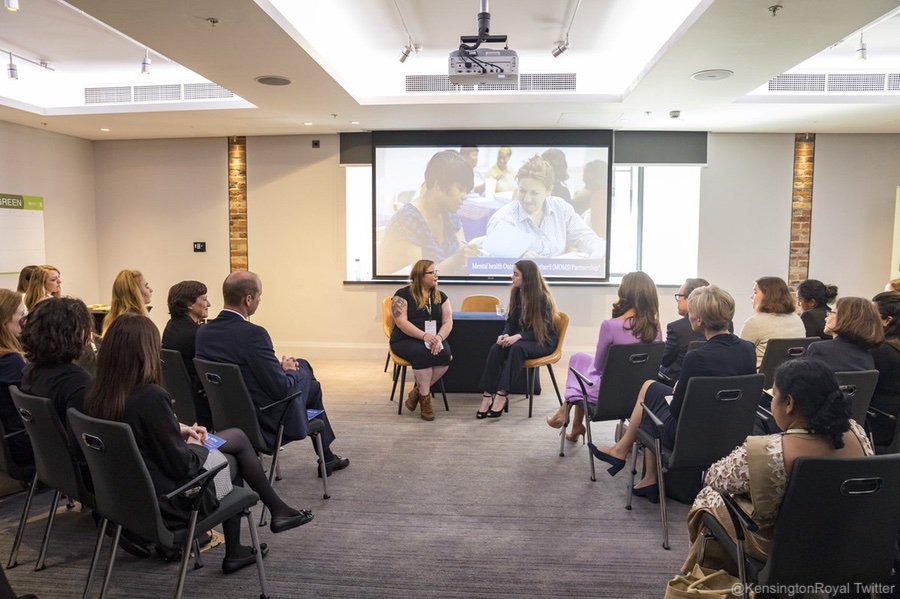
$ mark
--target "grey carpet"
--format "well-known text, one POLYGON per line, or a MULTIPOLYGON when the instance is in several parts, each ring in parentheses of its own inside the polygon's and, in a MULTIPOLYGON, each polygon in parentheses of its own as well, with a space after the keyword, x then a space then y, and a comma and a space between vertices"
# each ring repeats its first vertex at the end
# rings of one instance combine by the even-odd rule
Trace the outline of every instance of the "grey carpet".
MULTIPOLYGON (((677 571, 687 551, 686 517, 688 506, 672 501, 669 506, 671 552, 661 548, 662 530, 657 506, 636 498, 632 512, 624 509, 627 470, 612 479, 598 462, 598 481, 590 482, 586 446, 567 444, 567 457, 558 457, 558 435, 543 422, 557 404, 552 388, 536 400, 535 417, 527 419, 527 401, 514 395, 509 414, 495 420, 476 420, 477 395, 449 395, 451 412, 444 412, 439 397, 435 403, 437 419, 429 423, 407 413, 397 417, 396 402, 389 402, 390 380, 375 363, 327 363, 316 366, 325 390, 327 408, 338 435, 334 450, 352 459, 350 467, 329 479, 330 500, 323 501, 313 453, 306 441, 291 444, 283 453, 283 477, 276 487, 289 503, 314 510, 315 520, 304 527, 277 535, 260 531, 271 552, 265 562, 271 597, 568 597, 637 598, 662 597, 666 581, 677 571)), ((33 572, 51 494, 37 495, 17 567, 6 573, 17 593, 33 592, 43 599, 80 596, 95 534, 89 514, 61 513, 56 522, 46 570, 33 572)), ((178 566, 155 559, 139 560, 119 551, 111 587, 113 597, 163 597, 172 595, 178 566)), ((255 597, 260 593, 254 567, 226 577, 218 567, 225 549, 220 547, 204 553, 206 568, 188 572, 187 597, 255 597)), ((21 493, 0 501, 0 559, 6 563, 24 497, 21 493)), ((613 426, 594 427, 597 444, 610 443, 613 426)))

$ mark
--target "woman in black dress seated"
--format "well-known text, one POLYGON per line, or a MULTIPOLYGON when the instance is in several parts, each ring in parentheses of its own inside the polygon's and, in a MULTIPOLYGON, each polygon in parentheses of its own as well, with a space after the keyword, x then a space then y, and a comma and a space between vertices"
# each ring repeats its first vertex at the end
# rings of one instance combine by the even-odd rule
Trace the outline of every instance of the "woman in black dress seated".
POLYGON ((447 371, 451 358, 450 348, 445 340, 452 330, 452 309, 446 294, 438 290, 438 272, 432 260, 418 260, 413 267, 410 276, 411 284, 396 291, 392 300, 391 308, 394 324, 390 340, 391 351, 412 364, 415 382, 405 401, 406 408, 413 413, 419 404, 421 419, 428 421, 435 420, 430 389, 447 371))
POLYGON ((12 461, 21 468, 28 468, 34 465, 34 458, 30 442, 24 430, 24 425, 16 410, 8 391, 10 385, 20 386, 25 363, 19 338, 22 331, 22 323, 26 310, 22 297, 19 293, 5 289, 0 289, 0 419, 6 434, 19 433, 8 440, 12 461))
POLYGON ((483 399, 475 418, 498 418, 502 416, 512 382, 521 370, 526 360, 552 354, 557 344, 556 324, 558 313, 553 297, 536 264, 529 260, 520 260, 514 264, 507 320, 504 330, 490 350, 480 384, 483 391, 483 399))
POLYGON ((190 379, 193 401, 197 422, 207 428, 212 428, 212 419, 209 403, 194 364, 196 334, 201 322, 207 320, 210 304, 207 295, 207 287, 201 282, 189 280, 180 282, 171 287, 168 293, 167 303, 171 318, 166 325, 162 335, 162 348, 175 350, 180 353, 190 379))
MULTIPOLYGON (((660 443, 669 448, 673 447, 677 423, 689 380, 695 376, 736 376, 756 373, 755 348, 751 342, 741 339, 728 331, 728 326, 734 316, 735 302, 731 295, 713 284, 695 289, 688 298, 688 316, 693 330, 702 331, 707 340, 702 346, 685 354, 679 381, 674 388, 651 380, 646 381, 640 391, 626 431, 615 445, 601 450, 589 442, 590 449, 596 457, 610 464, 609 474, 614 475, 624 467, 626 458, 637 436, 638 427, 651 433, 656 429, 650 419, 642 419, 645 404, 665 424, 660 443)), ((644 457, 644 478, 631 490, 634 495, 647 498, 654 502, 658 501, 659 493, 656 462, 646 451, 644 457)))
POLYGON ((885 415, 900 417, 900 292, 881 292, 874 297, 873 301, 879 313, 884 330, 884 343, 871 351, 879 377, 870 405, 876 417, 869 416, 867 422, 876 446, 886 446, 892 444, 896 422, 885 415))
MULTIPOLYGON (((98 356, 97 377, 94 386, 85 399, 85 411, 89 416, 128 423, 131 428, 158 494, 165 494, 198 475, 203 468, 209 452, 202 444, 206 437, 206 429, 199 425, 189 426, 179 424, 171 407, 172 399, 160 385, 160 336, 157 328, 146 316, 124 313, 117 318, 108 329, 98 356)), ((285 504, 268 482, 257 457, 246 435, 238 429, 229 429, 215 433, 225 441, 220 450, 228 459, 234 484, 240 485, 243 478, 272 512, 270 528, 274 534, 308 523, 313 517, 311 512, 292 508, 285 504)), ((221 567, 227 575, 256 562, 251 548, 240 544, 240 516, 236 516, 222 523, 227 551, 221 567)), ((191 500, 179 496, 175 501, 160 503, 160 510, 167 525, 173 528, 184 527, 189 520, 191 500)))
POLYGON ((819 337, 824 340, 830 340, 831 336, 825 332, 825 320, 829 312, 829 305, 837 297, 838 289, 835 285, 826 285, 820 281, 812 279, 802 281, 797 288, 797 299, 801 314, 801 319, 805 325, 807 337, 819 337))
POLYGON ((882 322, 878 312, 873 303, 865 298, 853 297, 843 297, 837 301, 835 308, 829 314, 825 322, 825 332, 835 337, 831 340, 814 342, 807 348, 806 357, 822 360, 835 372, 869 370, 876 368, 870 350, 883 342, 884 336, 882 322))

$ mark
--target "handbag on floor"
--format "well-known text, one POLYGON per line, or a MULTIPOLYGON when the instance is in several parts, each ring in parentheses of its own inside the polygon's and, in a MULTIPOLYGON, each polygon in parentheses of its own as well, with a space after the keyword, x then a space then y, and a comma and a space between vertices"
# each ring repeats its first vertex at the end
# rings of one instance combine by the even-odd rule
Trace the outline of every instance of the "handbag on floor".
MULTIPOLYGON (((741 599, 740 591, 741 587, 740 580, 730 574, 725 570, 711 570, 703 568, 695 564, 692 571, 686 575, 679 574, 667 583, 664 599, 741 599)), ((752 591, 749 596, 754 597, 752 591)))

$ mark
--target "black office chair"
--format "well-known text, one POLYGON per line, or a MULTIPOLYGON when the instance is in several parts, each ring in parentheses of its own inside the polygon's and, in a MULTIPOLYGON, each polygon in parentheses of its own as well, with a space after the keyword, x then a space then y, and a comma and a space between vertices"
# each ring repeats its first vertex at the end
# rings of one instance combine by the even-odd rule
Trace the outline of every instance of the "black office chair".
MULTIPOLYGON (((217 430, 225 430, 229 428, 239 428, 246 434, 257 453, 272 457, 268 475, 270 484, 275 480, 278 469, 279 449, 282 445, 284 422, 294 400, 299 397, 300 391, 264 407, 257 407, 252 400, 244 382, 239 366, 231 364, 218 363, 196 358, 194 363, 209 400, 214 425, 217 430), (257 410, 263 411, 274 410, 282 410, 274 446, 269 445, 262 434, 257 415, 257 410)), ((327 468, 325 463, 323 442, 320 433, 325 429, 322 420, 317 418, 309 420, 308 433, 314 438, 319 459, 319 465, 323 486, 323 498, 328 500, 327 481, 327 468)), ((259 524, 264 526, 266 509, 263 505, 259 524)))
MULTIPOLYGON (((748 582, 764 585, 824 585, 833 586, 884 583, 891 578, 900 519, 900 454, 854 458, 798 458, 795 462, 784 500, 781 505, 768 559, 763 562, 743 553, 744 530, 756 530, 758 526, 729 495, 723 495, 737 538, 733 539, 719 522, 710 514, 703 514, 702 522, 709 535, 715 538, 738 565, 744 598, 748 597, 748 582)), ((702 559, 707 533, 703 534, 697 562, 702 559)))
POLYGON ((861 426, 865 426, 866 415, 879 378, 879 370, 868 370, 866 371, 844 371, 834 373, 837 379, 841 389, 849 399, 851 407, 851 417, 861 426))
POLYGON ((683 403, 677 423, 674 446, 670 449, 662 445, 663 422, 645 405, 643 417, 651 419, 655 426, 654 435, 639 428, 632 452, 632 464, 630 480, 627 490, 626 509, 631 509, 632 494, 631 490, 634 485, 638 449, 642 447, 653 452, 656 458, 660 498, 660 513, 663 525, 663 547, 669 550, 666 494, 665 489, 665 473, 683 470, 706 470, 711 464, 727 455, 743 442, 752 431, 758 402, 762 391, 764 378, 762 374, 727 377, 693 377, 688 380, 683 403))
POLYGON ((803 338, 773 338, 768 340, 764 354, 758 372, 763 373, 765 377, 763 389, 771 389, 774 383, 774 374, 779 365, 787 361, 804 356, 809 345, 814 342, 821 341, 821 337, 807 337, 803 338))
POLYGON ((161 352, 162 386, 167 390, 174 400, 174 410, 179 422, 189 425, 197 423, 197 411, 194 404, 194 396, 190 378, 180 351, 162 348, 161 352))
MULTIPOLYGON (((46 527, 34 571, 44 570, 47 549, 61 495, 65 495, 90 508, 94 508, 94 498, 91 492, 85 487, 80 468, 73 458, 69 448, 66 432, 50 399, 24 393, 11 385, 10 394, 31 440, 35 458, 36 480, 55 490, 50 506, 46 527)), ((18 552, 22 539, 36 485, 32 484, 27 496, 15 537, 7 568, 16 566, 18 552)))
POLYGON ((900 417, 896 414, 889 413, 877 408, 870 406, 867 413, 867 418, 878 419, 882 418, 888 421, 894 430, 892 439, 889 444, 881 445, 873 445, 875 452, 880 455, 885 454, 895 454, 900 453, 900 417))
MULTIPOLYGON (((22 518, 19 523, 20 528, 24 527, 24 521, 29 510, 38 478, 36 470, 33 466, 23 466, 17 463, 12 457, 9 445, 9 441, 21 435, 27 435, 27 430, 23 428, 8 434, 0 420, 0 471, 10 478, 22 484, 24 489, 27 485, 28 489, 23 508, 22 518)), ((13 551, 8 562, 7 569, 14 567, 18 543, 14 543, 13 551)))
POLYGON ((68 414, 70 428, 78 440, 87 461, 95 490, 96 508, 102 519, 84 592, 85 598, 89 592, 108 523, 112 522, 115 526, 114 539, 101 590, 101 598, 106 596, 115 560, 117 546, 123 528, 168 550, 181 552, 182 557, 175 593, 176 599, 182 596, 191 544, 195 550, 195 568, 199 566, 199 553, 196 541, 197 536, 239 514, 247 518, 260 582, 261 597, 268 597, 264 570, 257 529, 250 510, 259 500, 258 494, 236 485, 231 492, 219 501, 219 507, 205 517, 199 518, 199 507, 207 488, 225 464, 202 473, 175 490, 162 495, 157 494, 130 427, 124 423, 92 418, 70 408, 68 414), (158 504, 182 494, 195 497, 188 527, 171 530, 164 524, 158 504))
MULTIPOLYGON (((630 344, 612 345, 608 352, 597 403, 589 404, 586 385, 591 386, 592 382, 575 369, 570 369, 576 377, 581 387, 587 442, 592 442, 591 422, 619 420, 616 431, 616 438, 620 438, 625 419, 630 417, 642 385, 648 380, 656 380, 665 344, 659 342, 650 344, 630 344)), ((596 481, 594 458, 592 453, 588 452, 590 467, 590 479, 596 481)), ((566 410, 566 425, 562 427, 559 456, 564 456, 564 438, 563 434, 568 423, 568 410, 566 410)))

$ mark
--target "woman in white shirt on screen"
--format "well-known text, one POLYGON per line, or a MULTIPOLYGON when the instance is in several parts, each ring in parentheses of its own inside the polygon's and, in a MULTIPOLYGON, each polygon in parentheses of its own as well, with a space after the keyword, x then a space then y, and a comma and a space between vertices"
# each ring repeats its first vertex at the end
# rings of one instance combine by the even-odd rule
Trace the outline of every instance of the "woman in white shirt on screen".
POLYGON ((503 206, 492 216, 487 226, 488 248, 493 244, 488 242, 493 235, 513 235, 520 239, 525 238, 530 241, 523 253, 511 252, 508 257, 539 258, 549 258, 567 254, 574 254, 583 257, 599 259, 604 258, 606 244, 584 221, 565 200, 551 195, 554 185, 554 169, 546 160, 536 155, 524 164, 516 175, 517 187, 514 194, 515 200, 503 206))

